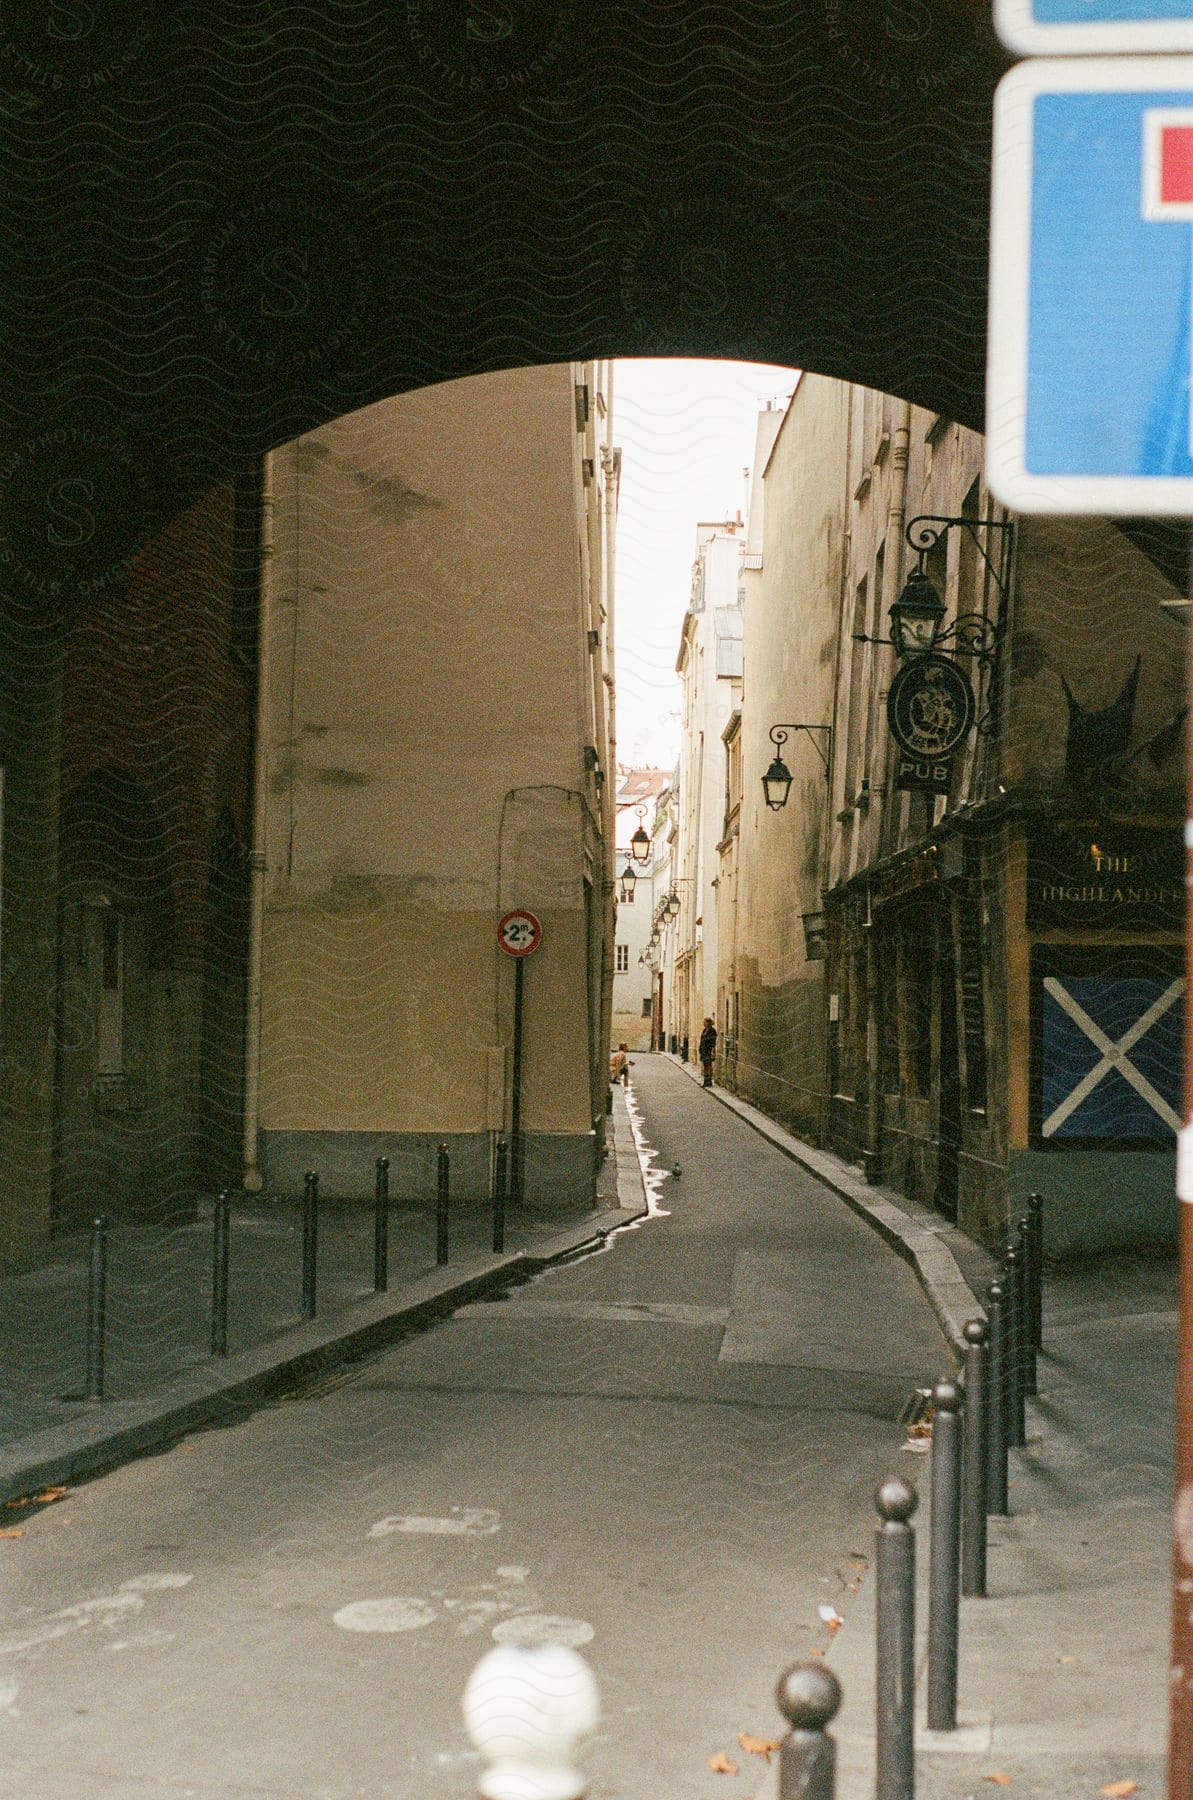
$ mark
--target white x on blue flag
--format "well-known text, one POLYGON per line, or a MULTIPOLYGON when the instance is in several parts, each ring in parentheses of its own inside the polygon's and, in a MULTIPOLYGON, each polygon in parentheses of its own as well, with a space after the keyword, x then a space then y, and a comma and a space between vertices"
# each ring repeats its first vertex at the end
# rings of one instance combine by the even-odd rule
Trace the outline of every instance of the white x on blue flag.
POLYGON ((1174 1013, 1185 989, 1183 980, 1115 979, 1093 976, 1059 978, 1051 975, 1044 980, 1045 1005, 1043 1027, 1043 1117, 1040 1134, 1044 1137, 1158 1137, 1157 1120, 1175 1133, 1182 1123, 1173 1103, 1179 1087, 1179 1016, 1174 1013), (1114 1030, 1125 1015, 1135 1015, 1116 1038, 1091 1015, 1091 1009, 1114 1015, 1114 1030))

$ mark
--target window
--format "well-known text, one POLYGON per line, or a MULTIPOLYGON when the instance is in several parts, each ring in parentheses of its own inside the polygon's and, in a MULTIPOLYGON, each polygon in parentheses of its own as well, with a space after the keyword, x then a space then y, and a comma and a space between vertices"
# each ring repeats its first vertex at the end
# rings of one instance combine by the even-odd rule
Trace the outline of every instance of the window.
POLYGON ((616 973, 623 973, 628 972, 629 966, 629 947, 625 944, 616 944, 616 973))

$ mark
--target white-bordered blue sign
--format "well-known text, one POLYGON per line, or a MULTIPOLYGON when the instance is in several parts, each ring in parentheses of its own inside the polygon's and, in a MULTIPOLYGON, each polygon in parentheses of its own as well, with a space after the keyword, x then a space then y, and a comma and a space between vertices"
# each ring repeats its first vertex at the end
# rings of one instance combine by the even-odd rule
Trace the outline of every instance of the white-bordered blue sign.
POLYGON ((1022 64, 1004 78, 995 97, 993 199, 986 433, 988 485, 1001 502, 1019 512, 1193 516, 1193 61, 1193 57, 1050 60, 1022 64))
POLYGON ((1020 55, 1117 54, 1193 52, 1193 0, 994 0, 994 23, 999 36, 1009 48, 1020 55))

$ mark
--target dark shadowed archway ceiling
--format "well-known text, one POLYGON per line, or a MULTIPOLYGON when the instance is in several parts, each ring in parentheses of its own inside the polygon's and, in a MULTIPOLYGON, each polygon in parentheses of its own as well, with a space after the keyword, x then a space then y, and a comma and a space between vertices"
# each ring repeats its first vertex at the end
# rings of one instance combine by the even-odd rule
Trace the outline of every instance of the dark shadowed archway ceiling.
POLYGON ((990 96, 1002 64, 983 5, 956 0, 602 0, 325 0, 287 6, 252 0, 26 0, 0 9, 0 129, 5 171, 3 274, 5 444, 0 489, 8 563, 45 530, 69 562, 72 506, 88 487, 105 523, 78 568, 109 567, 158 522, 251 453, 390 392, 490 368, 593 355, 699 354, 790 363, 884 387, 975 425, 982 409, 990 96))

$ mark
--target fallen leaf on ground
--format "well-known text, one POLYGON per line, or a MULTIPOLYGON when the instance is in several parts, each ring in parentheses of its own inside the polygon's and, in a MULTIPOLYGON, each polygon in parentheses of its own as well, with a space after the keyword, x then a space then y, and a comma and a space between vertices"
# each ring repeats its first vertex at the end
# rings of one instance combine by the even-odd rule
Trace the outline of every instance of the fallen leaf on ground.
POLYGON ((1099 1790, 1099 1800, 1126 1800, 1138 1792, 1138 1781, 1131 1779, 1123 1779, 1106 1785, 1099 1790))
POLYGON ((737 1738, 741 1749, 748 1754, 761 1755, 766 1756, 768 1761, 771 1752, 776 1751, 780 1748, 781 1739, 772 1739, 764 1740, 742 1731, 737 1738))
POLYGON ((709 1768, 714 1772, 718 1773, 735 1774, 739 1772, 738 1767, 722 1750, 709 1758, 709 1768))
POLYGON ((59 1500, 67 1495, 69 1491, 68 1487, 64 1485, 56 1485, 47 1488, 35 1496, 36 1503, 44 1504, 59 1500))
POLYGON ((1059 1664, 1075 1664, 1076 1658, 1070 1655, 1060 1655, 1056 1658, 1059 1664))
POLYGON ((809 1649, 808 1654, 813 1656, 822 1657, 826 1655, 826 1650, 822 1647, 813 1646, 809 1649))
POLYGON ((1001 1772, 995 1772, 982 1777, 983 1781, 1004 1787, 1012 1785, 1013 1777, 1007 1773, 1001 1772))
POLYGON ((818 1608, 818 1614, 822 1622, 832 1631, 839 1630, 844 1621, 837 1609, 830 1604, 822 1603, 818 1608))
POLYGON ((13 1527, 0 1529, 0 1538, 7 1539, 11 1539, 23 1537, 25 1530, 21 1527, 13 1527))

